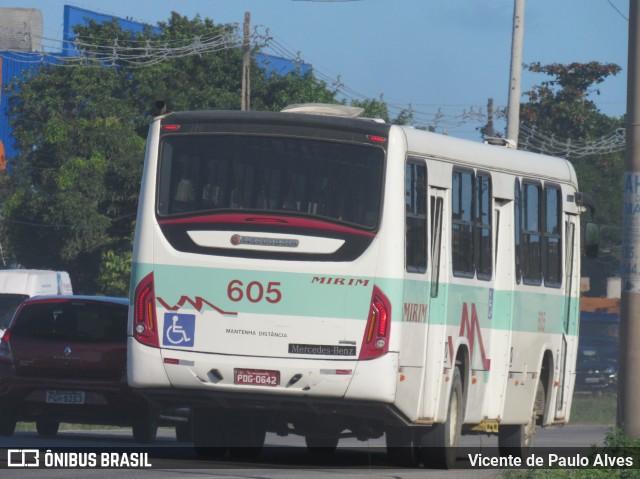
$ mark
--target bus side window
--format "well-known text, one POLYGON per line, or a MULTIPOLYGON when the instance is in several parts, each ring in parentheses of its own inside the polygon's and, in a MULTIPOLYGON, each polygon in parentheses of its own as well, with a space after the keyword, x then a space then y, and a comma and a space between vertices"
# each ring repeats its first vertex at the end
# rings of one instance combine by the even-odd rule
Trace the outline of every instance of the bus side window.
POLYGON ((438 296, 439 286, 439 278, 441 251, 442 233, 443 206, 444 202, 442 197, 431 196, 431 252, 432 262, 431 285, 431 297, 435 298, 438 296))
POLYGON ((405 254, 406 270, 410 272, 425 273, 427 266, 427 228, 426 205, 426 189, 427 181, 425 164, 407 163, 405 170, 405 254))
POLYGON ((515 244, 515 273, 516 283, 520 284, 522 276, 522 233, 522 224, 521 220, 522 210, 522 191, 520 187, 520 180, 516 178, 515 183, 514 196, 515 202, 514 206, 515 236, 514 240, 515 244))
POLYGON ((493 268, 492 247, 492 224, 491 211, 492 187, 490 175, 478 173, 476 177, 475 226, 475 262, 477 279, 490 280, 492 277, 493 268))
POLYGON ((454 276, 459 276, 472 278, 475 276, 474 239, 474 173, 466 170, 462 171, 453 171, 452 206, 452 259, 454 276))
POLYGON ((483 280, 491 280, 493 269, 492 250, 493 238, 491 213, 492 203, 492 190, 491 177, 486 173, 460 169, 453 172, 452 185, 452 259, 454 276, 458 276, 483 280))
POLYGON ((561 223, 562 212, 561 205, 561 193, 559 188, 545 185, 545 215, 543 252, 545 252, 545 257, 543 274, 544 278, 545 286, 558 287, 561 285, 562 277, 562 256, 561 223))
POLYGON ((522 274, 524 283, 532 285, 541 285, 542 279, 542 186, 538 183, 523 181, 522 214, 522 243, 521 248, 522 258, 522 274))

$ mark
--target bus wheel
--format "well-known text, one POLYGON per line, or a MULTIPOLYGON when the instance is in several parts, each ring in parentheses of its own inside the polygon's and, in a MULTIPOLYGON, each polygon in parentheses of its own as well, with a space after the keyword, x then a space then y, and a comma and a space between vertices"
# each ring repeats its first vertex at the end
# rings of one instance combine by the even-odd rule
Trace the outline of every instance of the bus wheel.
POLYGON ((16 419, 14 413, 10 410, 4 406, 0 405, 0 436, 8 437, 12 436, 15 431, 16 425, 16 419))
POLYGON ((48 437, 53 437, 57 435, 59 428, 60 423, 56 421, 49 421, 41 419, 36 421, 36 430, 38 435, 48 437))
POLYGON ((225 424, 226 442, 229 446, 229 453, 232 458, 238 460, 252 460, 257 459, 260 455, 264 445, 266 433, 266 427, 264 416, 254 412, 248 411, 243 413, 238 412, 230 414, 226 417, 225 424))
POLYGON ((433 426, 421 436, 420 445, 420 454, 422 461, 426 467, 445 468, 453 467, 456 463, 457 452, 456 448, 461 435, 462 424, 464 411, 463 404, 464 399, 461 376, 458 367, 455 367, 453 374, 451 390, 446 421, 441 424, 437 424, 433 426))
POLYGON ((145 403, 145 405, 138 410, 132 425, 132 432, 134 440, 141 443, 151 443, 155 441, 157 433, 158 427, 159 412, 157 408, 151 404, 145 403))
POLYGON ((534 437, 536 432, 536 423, 538 414, 542 414, 544 410, 545 398, 544 386, 541 377, 538 382, 533 406, 528 423, 523 425, 505 425, 500 427, 498 435, 498 443, 501 456, 510 456, 525 458, 530 455, 534 437))
POLYGON ((218 458, 225 455, 227 448, 225 442, 222 414, 219 410, 211 408, 195 408, 191 411, 192 425, 192 437, 194 444, 196 455, 203 458, 218 458))
POLYGON ((399 467, 415 467, 419 465, 420 460, 418 446, 416 439, 416 430, 410 427, 404 427, 400 426, 387 429, 386 434, 387 453, 392 464, 399 467))
POLYGON ((191 418, 186 423, 175 426, 176 441, 180 442, 192 442, 192 429, 191 418))

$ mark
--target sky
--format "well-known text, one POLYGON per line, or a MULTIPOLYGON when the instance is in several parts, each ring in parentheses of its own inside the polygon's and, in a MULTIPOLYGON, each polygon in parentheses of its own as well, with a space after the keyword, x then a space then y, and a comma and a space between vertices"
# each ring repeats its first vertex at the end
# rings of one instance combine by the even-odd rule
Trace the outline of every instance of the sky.
MULTIPOLYGON (((342 83, 345 98, 381 98, 389 105, 392 116, 404 108, 411 108, 418 124, 434 126, 440 132, 479 140, 480 115, 485 113, 488 99, 493 98, 495 108, 507 107, 509 86, 514 0, 134 0, 77 0, 0 0, 0 7, 36 8, 42 11, 44 23, 43 37, 62 40, 63 32, 63 6, 67 4, 86 9, 155 25, 159 21, 166 21, 173 10, 190 18, 198 15, 212 19, 216 23, 242 23, 246 11, 250 12, 252 25, 267 29, 277 48, 265 52, 279 55, 286 51, 310 64, 324 81, 342 83)), ((629 0, 526 0, 522 63, 538 62, 542 64, 596 61, 621 65, 623 71, 597 87, 601 94, 591 96, 601 111, 609 116, 622 116, 626 109, 626 90, 629 0)), ((549 78, 524 70, 522 78, 522 92, 549 78)))

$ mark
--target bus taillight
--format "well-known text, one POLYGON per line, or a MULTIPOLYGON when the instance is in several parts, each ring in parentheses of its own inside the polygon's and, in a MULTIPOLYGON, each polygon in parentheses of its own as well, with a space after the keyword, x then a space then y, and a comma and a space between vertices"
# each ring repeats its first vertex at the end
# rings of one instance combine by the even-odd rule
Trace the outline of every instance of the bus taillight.
POLYGON ((8 364, 13 364, 14 360, 10 344, 10 340, 11 330, 9 329, 4 332, 4 335, 0 339, 0 362, 8 364))
POLYGON ((155 309, 155 299, 153 277, 153 272, 143 278, 136 287, 134 299, 134 319, 133 323, 134 333, 134 338, 140 342, 149 346, 155 347, 159 347, 158 332, 155 309))
POLYGON ((377 286, 374 286, 370 308, 368 319, 359 356, 359 359, 372 359, 380 356, 388 352, 391 314, 391 306, 388 299, 377 286))

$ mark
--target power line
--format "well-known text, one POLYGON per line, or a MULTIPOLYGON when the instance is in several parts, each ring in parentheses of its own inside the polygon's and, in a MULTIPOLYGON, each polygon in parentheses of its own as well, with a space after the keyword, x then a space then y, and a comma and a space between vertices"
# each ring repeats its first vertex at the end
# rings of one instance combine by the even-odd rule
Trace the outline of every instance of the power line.
MULTIPOLYGON (((569 159, 575 159, 592 155, 603 155, 623 151, 625 147, 625 128, 619 128, 610 134, 594 140, 584 141, 578 141, 560 137, 542 132, 531 126, 521 122, 520 126, 521 130, 519 137, 523 140, 523 149, 534 149, 549 155, 563 157, 569 159)), ((464 109, 453 114, 442 105, 432 110, 421 108, 417 108, 412 104, 403 104, 395 102, 386 102, 387 108, 390 113, 398 115, 403 112, 410 112, 415 124, 432 129, 437 132, 445 132, 466 125, 473 124, 477 125, 476 130, 485 125, 488 119, 488 115, 483 105, 455 105, 464 109)), ((312 62, 314 75, 332 87, 347 100, 366 100, 372 97, 347 86, 340 75, 334 77, 316 68, 316 64, 312 62)), ((285 45, 277 38, 270 35, 265 47, 288 59, 297 62, 304 61, 300 51, 295 51, 285 45)), ((503 122, 506 118, 506 107, 496 106, 493 112, 494 117, 503 122)), ((420 105, 424 106, 438 106, 436 105, 420 105)), ((380 100, 384 101, 381 94, 380 100)))
MULTIPOLYGON (((85 66, 98 67, 113 66, 133 68, 144 68, 173 59, 219 52, 230 49, 240 49, 244 40, 239 32, 239 24, 232 24, 221 33, 214 35, 198 36, 185 40, 172 41, 134 38, 125 40, 116 38, 99 42, 90 42, 80 37, 70 42, 40 36, 41 43, 57 45, 62 53, 56 54, 44 51, 35 53, 40 62, 60 66, 85 66)), ((393 115, 409 114, 414 124, 444 133, 464 125, 475 124, 477 130, 486 124, 488 115, 482 105, 470 105, 454 113, 440 105, 434 110, 422 108, 435 105, 417 105, 385 102, 388 112, 393 115)), ((624 150, 624 130, 617 130, 610 135, 593 141, 580 143, 543 134, 524 123, 522 136, 526 148, 533 148, 555 156, 573 158, 594 154, 605 154, 624 150)), ((256 25, 251 36, 251 43, 265 51, 273 52, 277 56, 298 64, 306 63, 300 51, 292 49, 281 40, 271 35, 267 27, 256 25)), ((313 63, 313 75, 347 101, 368 101, 376 96, 359 92, 344 82, 341 76, 326 73, 320 65, 313 63)), ((34 53, 22 53, 0 49, 0 53, 9 52, 13 61, 34 64, 34 53)), ((505 107, 498 107, 493 111, 494 117, 505 121, 505 107)), ((0 40, 9 34, 0 31, 0 40)), ((384 102, 383 96, 379 95, 380 101, 384 102)))
POLYGON ((613 154, 625 150, 625 137, 626 129, 620 128, 608 135, 592 140, 582 140, 578 141, 567 138, 562 138, 555 135, 550 135, 539 131, 534 127, 525 123, 520 123, 520 144, 524 150, 531 150, 538 151, 553 156, 562 157, 568 159, 576 159, 588 156, 613 154))
MULTIPOLYGON (((198 36, 185 40, 176 40, 172 41, 147 39, 126 39, 112 38, 99 43, 94 43, 86 40, 79 36, 71 41, 60 40, 44 37, 39 37, 43 46, 40 52, 23 53, 2 49, 0 51, 10 54, 15 61, 34 64, 34 55, 39 62, 61 66, 90 66, 147 67, 172 59, 218 52, 230 49, 239 49, 243 43, 236 27, 231 27, 219 34, 206 36, 198 36)), ((252 36, 253 44, 261 44, 265 36, 257 30, 252 36)), ((0 32, 0 45, 3 38, 10 38, 12 34, 5 32, 0 32)))
POLYGON ((621 11, 615 6, 611 0, 607 0, 607 1, 612 8, 623 18, 628 22, 629 21, 628 17, 624 15, 622 11, 621 11))

